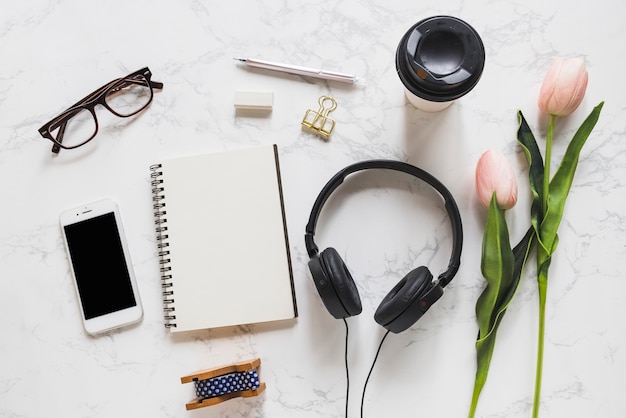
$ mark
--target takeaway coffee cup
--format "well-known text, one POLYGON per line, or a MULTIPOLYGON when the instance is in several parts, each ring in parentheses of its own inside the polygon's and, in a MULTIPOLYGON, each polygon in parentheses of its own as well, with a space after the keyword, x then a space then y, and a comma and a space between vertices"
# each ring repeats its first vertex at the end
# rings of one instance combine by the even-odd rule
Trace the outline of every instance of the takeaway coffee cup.
POLYGON ((484 45, 478 33, 467 23, 457 18, 449 16, 435 16, 421 20, 409 29, 399 43, 396 54, 396 70, 404 86, 407 98, 418 109, 431 112, 439 111, 446 108, 455 100, 468 93, 476 85, 482 74, 485 58, 484 45))

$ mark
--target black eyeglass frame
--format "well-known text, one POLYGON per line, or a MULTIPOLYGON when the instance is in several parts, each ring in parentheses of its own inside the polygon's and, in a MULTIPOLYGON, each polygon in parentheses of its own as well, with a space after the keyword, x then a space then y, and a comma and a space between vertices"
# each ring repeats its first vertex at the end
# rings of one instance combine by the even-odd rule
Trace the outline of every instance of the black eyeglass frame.
POLYGON ((114 80, 99 88, 76 103, 45 124, 39 129, 39 133, 45 138, 51 140, 54 144, 52 148, 52 153, 58 153, 61 148, 66 149, 72 149, 77 148, 91 141, 98 134, 98 122, 95 110, 96 105, 100 104, 116 116, 124 118, 135 115, 146 109, 152 101, 154 93, 154 89, 163 89, 163 83, 151 80, 152 73, 147 66, 128 75, 114 80), (142 107, 128 114, 121 114, 112 109, 106 101, 107 95, 122 87, 126 87, 128 83, 137 80, 138 75, 144 78, 150 88, 150 98, 142 107), (95 127, 93 134, 88 139, 77 145, 66 146, 62 142, 67 122, 82 110, 86 110, 90 112, 94 119, 95 127), (58 127, 59 131, 55 139, 51 133, 58 127))

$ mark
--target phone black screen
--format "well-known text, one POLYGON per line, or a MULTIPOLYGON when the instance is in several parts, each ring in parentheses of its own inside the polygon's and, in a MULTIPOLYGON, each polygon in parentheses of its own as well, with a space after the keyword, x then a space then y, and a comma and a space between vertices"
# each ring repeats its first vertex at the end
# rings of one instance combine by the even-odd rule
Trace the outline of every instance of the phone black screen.
POLYGON ((108 213, 103 215, 73 224, 64 227, 69 250, 84 314, 86 319, 90 319, 134 306, 136 302, 132 287, 127 264, 123 251, 121 240, 119 235, 114 213, 108 213))

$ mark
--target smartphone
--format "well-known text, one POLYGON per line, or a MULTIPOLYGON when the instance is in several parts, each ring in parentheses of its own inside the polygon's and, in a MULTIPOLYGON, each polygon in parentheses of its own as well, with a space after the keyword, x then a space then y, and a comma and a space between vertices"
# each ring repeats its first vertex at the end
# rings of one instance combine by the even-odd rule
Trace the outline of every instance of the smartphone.
POLYGON ((94 335, 140 321, 143 315, 143 311, 133 270, 128 247, 125 238, 118 206, 112 199, 108 198, 65 211, 60 216, 60 222, 64 243, 71 266, 71 271, 82 314, 84 328, 90 334, 94 335))

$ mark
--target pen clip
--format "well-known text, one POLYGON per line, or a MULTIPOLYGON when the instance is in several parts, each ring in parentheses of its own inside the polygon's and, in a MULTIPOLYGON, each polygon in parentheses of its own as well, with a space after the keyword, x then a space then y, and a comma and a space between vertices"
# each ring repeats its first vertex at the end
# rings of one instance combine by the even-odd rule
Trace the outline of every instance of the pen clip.
POLYGON ((344 73, 329 71, 324 70, 320 70, 319 74, 322 78, 333 81, 336 81, 352 83, 356 81, 356 77, 352 75, 344 73))

